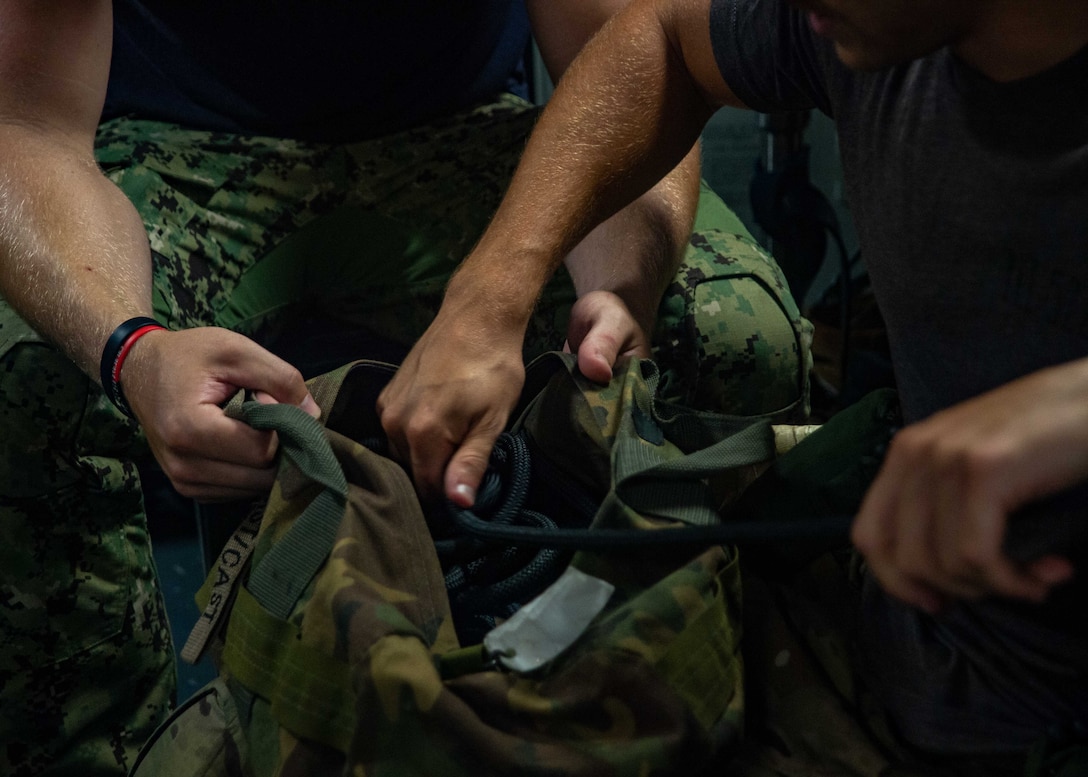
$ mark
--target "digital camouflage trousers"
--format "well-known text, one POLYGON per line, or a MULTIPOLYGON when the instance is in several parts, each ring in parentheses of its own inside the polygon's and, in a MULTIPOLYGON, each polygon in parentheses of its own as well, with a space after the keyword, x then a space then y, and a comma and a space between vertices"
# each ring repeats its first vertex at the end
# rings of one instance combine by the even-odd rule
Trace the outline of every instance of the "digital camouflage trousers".
MULTIPOLYGON (((173 125, 130 119, 109 121, 98 131, 97 154, 102 169, 130 198, 145 221, 152 251, 155 316, 173 329, 213 325, 239 330, 262 342, 284 342, 311 313, 321 313, 325 333, 330 319, 372 341, 408 347, 436 313, 448 276, 477 240, 499 201, 537 113, 521 100, 507 99, 395 135, 339 146, 187 130, 173 125)), ((138 468, 154 464, 138 426, 114 411, 95 382, 39 336, 0 298, 0 774, 71 774, 86 777, 123 774, 139 746, 172 704, 175 674, 172 642, 156 578, 138 468)), ((754 243, 739 220, 705 187, 687 257, 662 303, 655 350, 674 399, 743 414, 804 407, 807 396, 810 328, 800 316, 777 265, 754 243)), ((562 346, 573 290, 562 271, 544 293, 526 339, 526 357, 562 346)), ((369 353, 362 345, 334 355, 342 361, 369 353)))

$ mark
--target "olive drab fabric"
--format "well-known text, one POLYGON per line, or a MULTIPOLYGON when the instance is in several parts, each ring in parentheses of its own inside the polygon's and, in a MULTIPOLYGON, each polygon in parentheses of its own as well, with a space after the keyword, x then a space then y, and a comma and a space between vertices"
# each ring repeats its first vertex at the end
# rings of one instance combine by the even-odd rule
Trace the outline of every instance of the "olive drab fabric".
MULTIPOLYGON (((212 570, 199 599, 216 624, 186 646, 195 656, 211 644, 219 654, 220 678, 161 728, 142 753, 134 777, 227 774, 479 775, 486 774, 614 775, 690 774, 740 740, 744 708, 743 663, 740 653, 740 576, 736 552, 728 546, 632 548, 620 553, 576 550, 567 567, 606 595, 556 654, 528 672, 504 667, 504 656, 481 644, 461 644, 428 520, 403 469, 375 450, 381 431, 372 403, 393 368, 361 361, 311 381, 311 391, 326 414, 318 424, 296 408, 243 403, 237 412, 256 427, 278 429, 284 456, 255 540, 236 544, 253 548, 247 570, 232 583, 227 569, 212 570)), ((564 476, 583 485, 599 505, 587 532, 620 528, 667 532, 678 526, 716 521, 720 495, 707 484, 706 473, 730 461, 746 467, 774 457, 774 435, 767 418, 700 413, 656 400, 657 366, 649 360, 629 360, 603 388, 582 378, 569 355, 549 353, 528 367, 524 405, 510 431, 524 435, 564 476)))
MULTIPOLYGON (((360 142, 329 143, 206 131, 126 115, 103 123, 96 136, 96 157, 104 173, 131 201, 145 223, 151 251, 154 316, 172 329, 215 326, 237 330, 295 363, 294 352, 277 350, 316 311, 332 317, 324 331, 364 331, 406 350, 434 318, 450 275, 478 239, 502 196, 539 109, 510 94, 419 127, 360 142)), ((112 408, 95 382, 0 298, 0 665, 0 773, 21 777, 58 769, 89 777, 115 777, 128 771, 142 743, 174 706, 174 652, 151 550, 146 500, 156 467, 141 428, 112 408)), ((808 389, 811 325, 801 316, 773 259, 754 243, 741 222, 705 184, 684 261, 665 293, 654 335, 655 359, 668 379, 661 395, 697 407, 747 415, 790 407, 793 421, 802 416, 808 389)), ((562 269, 543 294, 526 332, 525 359, 562 346, 574 293, 569 276, 562 269)), ((306 375, 322 373, 361 355, 355 338, 316 365, 296 362, 306 375)), ((302 342, 303 357, 314 358, 313 341, 302 342)))

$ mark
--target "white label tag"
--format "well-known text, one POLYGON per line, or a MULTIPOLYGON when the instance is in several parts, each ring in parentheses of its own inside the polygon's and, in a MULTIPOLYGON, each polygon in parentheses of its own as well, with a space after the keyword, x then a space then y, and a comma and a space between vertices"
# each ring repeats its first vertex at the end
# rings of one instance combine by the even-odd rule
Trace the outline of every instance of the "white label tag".
POLYGON ((509 619, 485 635, 483 642, 486 652, 508 669, 519 672, 532 672, 552 660, 573 644, 606 605, 615 588, 609 583, 569 566, 559 579, 537 597, 524 605, 509 619))
POLYGON ((239 581, 252 553, 262 520, 265 504, 263 499, 243 520, 220 553, 214 573, 216 579, 210 594, 207 606, 192 630, 180 654, 183 660, 194 665, 201 659, 224 613, 228 612, 233 603, 239 581))

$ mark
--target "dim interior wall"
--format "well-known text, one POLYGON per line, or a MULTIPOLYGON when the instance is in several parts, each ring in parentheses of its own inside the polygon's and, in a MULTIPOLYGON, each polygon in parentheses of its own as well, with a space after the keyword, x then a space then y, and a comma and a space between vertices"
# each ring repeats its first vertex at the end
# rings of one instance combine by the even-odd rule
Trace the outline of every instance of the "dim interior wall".
MULTIPOLYGON (((703 176, 720 197, 734 210, 759 241, 766 243, 766 236, 754 221, 749 193, 749 187, 758 162, 763 159, 768 142, 766 132, 759 127, 759 113, 740 109, 723 108, 714 115, 702 134, 702 154, 703 176)), ((818 111, 812 111, 805 133, 805 142, 810 148, 809 178, 811 182, 828 198, 835 209, 848 255, 853 255, 857 248, 857 240, 845 195, 837 138, 833 121, 818 111)), ((828 253, 803 303, 808 305, 819 299, 836 280, 840 264, 837 251, 829 239, 828 253)))

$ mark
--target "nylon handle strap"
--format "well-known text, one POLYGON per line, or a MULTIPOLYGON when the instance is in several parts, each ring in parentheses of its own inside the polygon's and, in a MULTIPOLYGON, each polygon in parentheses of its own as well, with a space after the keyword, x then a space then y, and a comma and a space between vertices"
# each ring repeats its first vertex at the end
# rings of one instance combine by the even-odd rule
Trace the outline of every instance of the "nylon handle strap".
POLYGON ((263 607, 276 617, 287 618, 306 586, 324 563, 344 513, 348 489, 346 479, 320 423, 298 407, 285 404, 266 404, 250 401, 242 404, 239 416, 256 429, 277 431, 282 451, 306 477, 325 486, 284 535, 253 568, 246 586, 263 607))

